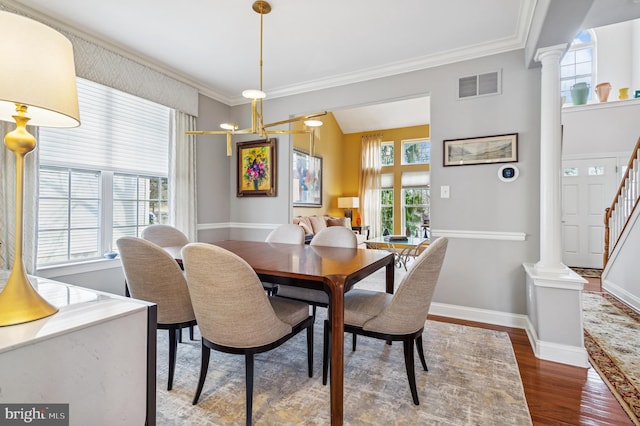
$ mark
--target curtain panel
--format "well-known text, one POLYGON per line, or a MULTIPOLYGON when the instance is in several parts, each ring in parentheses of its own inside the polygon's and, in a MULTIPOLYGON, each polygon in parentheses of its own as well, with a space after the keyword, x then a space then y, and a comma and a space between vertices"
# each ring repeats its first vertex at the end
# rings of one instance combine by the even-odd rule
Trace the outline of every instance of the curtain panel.
POLYGON ((381 152, 382 134, 364 135, 361 140, 361 161, 362 167, 359 192, 361 198, 360 203, 362 207, 362 214, 363 224, 370 226, 370 235, 372 239, 381 235, 381 152))
POLYGON ((169 206, 175 227, 182 231, 192 243, 197 241, 196 162, 196 148, 194 135, 186 135, 185 131, 192 131, 196 129, 196 117, 175 110, 173 116, 174 130, 170 145, 169 172, 170 189, 169 194, 169 206))

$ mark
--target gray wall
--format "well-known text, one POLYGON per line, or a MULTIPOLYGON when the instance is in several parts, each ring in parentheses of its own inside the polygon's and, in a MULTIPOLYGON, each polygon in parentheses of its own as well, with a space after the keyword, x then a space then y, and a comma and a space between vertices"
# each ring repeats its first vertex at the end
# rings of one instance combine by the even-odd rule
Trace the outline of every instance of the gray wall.
MULTIPOLYGON (((526 315, 523 262, 536 262, 539 257, 539 153, 540 89, 539 69, 525 69, 522 50, 464 62, 351 85, 266 101, 264 105, 265 122, 281 120, 292 115, 384 102, 429 94, 431 98, 432 184, 432 229, 480 232, 518 232, 527 234, 525 241, 504 241, 491 239, 457 238, 451 243, 434 302, 526 315), (442 140, 511 133, 519 133, 519 158, 520 178, 514 183, 502 183, 497 176, 498 165, 482 165, 442 168, 442 140), (502 94, 463 101, 456 100, 457 77, 502 69, 502 94), (440 185, 450 185, 451 199, 438 198, 440 185)), ((205 140, 198 140, 198 208, 200 229, 215 227, 215 222, 230 221, 230 238, 261 240, 271 225, 290 222, 291 215, 289 181, 290 138, 286 135, 278 135, 278 196, 271 198, 236 198, 235 193, 236 150, 232 159, 216 152, 203 153, 205 140), (203 211, 206 207, 218 212, 218 203, 228 203, 229 207, 228 217, 221 211, 218 216, 203 211), (214 178, 223 178, 227 180, 214 184, 217 189, 225 182, 228 190, 217 192, 211 190, 214 178)), ((249 107, 244 105, 232 108, 232 117, 242 126, 248 125, 249 107)), ((199 124, 208 118, 203 110, 205 102, 201 101, 199 124)), ((211 116, 210 128, 217 128, 220 119, 211 116)), ((205 231, 200 230, 199 239, 205 241, 205 231)))

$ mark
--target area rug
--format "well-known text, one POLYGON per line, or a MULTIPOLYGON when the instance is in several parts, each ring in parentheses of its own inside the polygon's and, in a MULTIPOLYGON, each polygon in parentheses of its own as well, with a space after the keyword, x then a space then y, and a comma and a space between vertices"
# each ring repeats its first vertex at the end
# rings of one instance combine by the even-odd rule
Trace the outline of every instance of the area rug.
POLYGON ((602 269, 590 268, 580 268, 572 267, 571 269, 579 275, 586 278, 599 278, 601 277, 602 269))
MULTIPOLYGON (((357 352, 350 352, 350 335, 345 342, 344 425, 532 425, 512 345, 506 333, 427 320, 424 333, 425 353, 429 371, 423 371, 418 363, 416 367, 417 388, 421 404, 416 407, 412 402, 406 375, 401 344, 387 345, 382 341, 359 337, 357 352)), ((200 342, 187 340, 179 345, 173 391, 166 391, 167 369, 167 332, 158 332, 157 388, 157 425, 226 425, 245 424, 244 356, 224 354, 212 350, 209 371, 199 403, 195 407, 191 403, 197 383, 200 361, 200 342)), ((321 382, 322 318, 317 318, 315 327, 314 362, 314 378, 308 378, 306 366, 306 338, 304 332, 277 349, 256 356, 253 416, 255 425, 330 425, 329 387, 321 382)), ((317 315, 325 315, 322 308, 317 315)))
POLYGON ((590 293, 584 292, 583 298, 585 346, 590 358, 590 362, 609 387, 631 419, 636 425, 640 425, 640 314, 607 293, 590 293))

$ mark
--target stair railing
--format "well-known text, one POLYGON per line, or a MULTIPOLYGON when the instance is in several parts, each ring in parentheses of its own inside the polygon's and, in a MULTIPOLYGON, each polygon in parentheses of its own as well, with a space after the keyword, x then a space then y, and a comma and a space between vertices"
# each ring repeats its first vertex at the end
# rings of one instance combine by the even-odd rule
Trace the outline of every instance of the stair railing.
POLYGON ((605 209, 604 222, 605 227, 604 232, 604 243, 603 266, 605 268, 610 255, 614 250, 618 243, 631 217, 638 205, 639 199, 640 169, 639 161, 640 151, 640 137, 634 148, 626 169, 611 206, 605 209))

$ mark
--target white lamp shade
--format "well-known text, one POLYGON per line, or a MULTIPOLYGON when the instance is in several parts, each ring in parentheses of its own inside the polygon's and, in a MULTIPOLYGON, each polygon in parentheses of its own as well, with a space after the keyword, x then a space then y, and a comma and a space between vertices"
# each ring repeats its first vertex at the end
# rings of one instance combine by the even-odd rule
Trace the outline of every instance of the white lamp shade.
POLYGON ((0 120, 14 122, 12 116, 16 114, 16 103, 29 106, 26 115, 30 118, 29 125, 49 127, 77 127, 80 121, 72 44, 68 39, 55 30, 36 21, 11 13, 0 11, 0 120))
POLYGON ((357 197, 339 197, 338 200, 338 208, 359 208, 359 198, 357 197))

